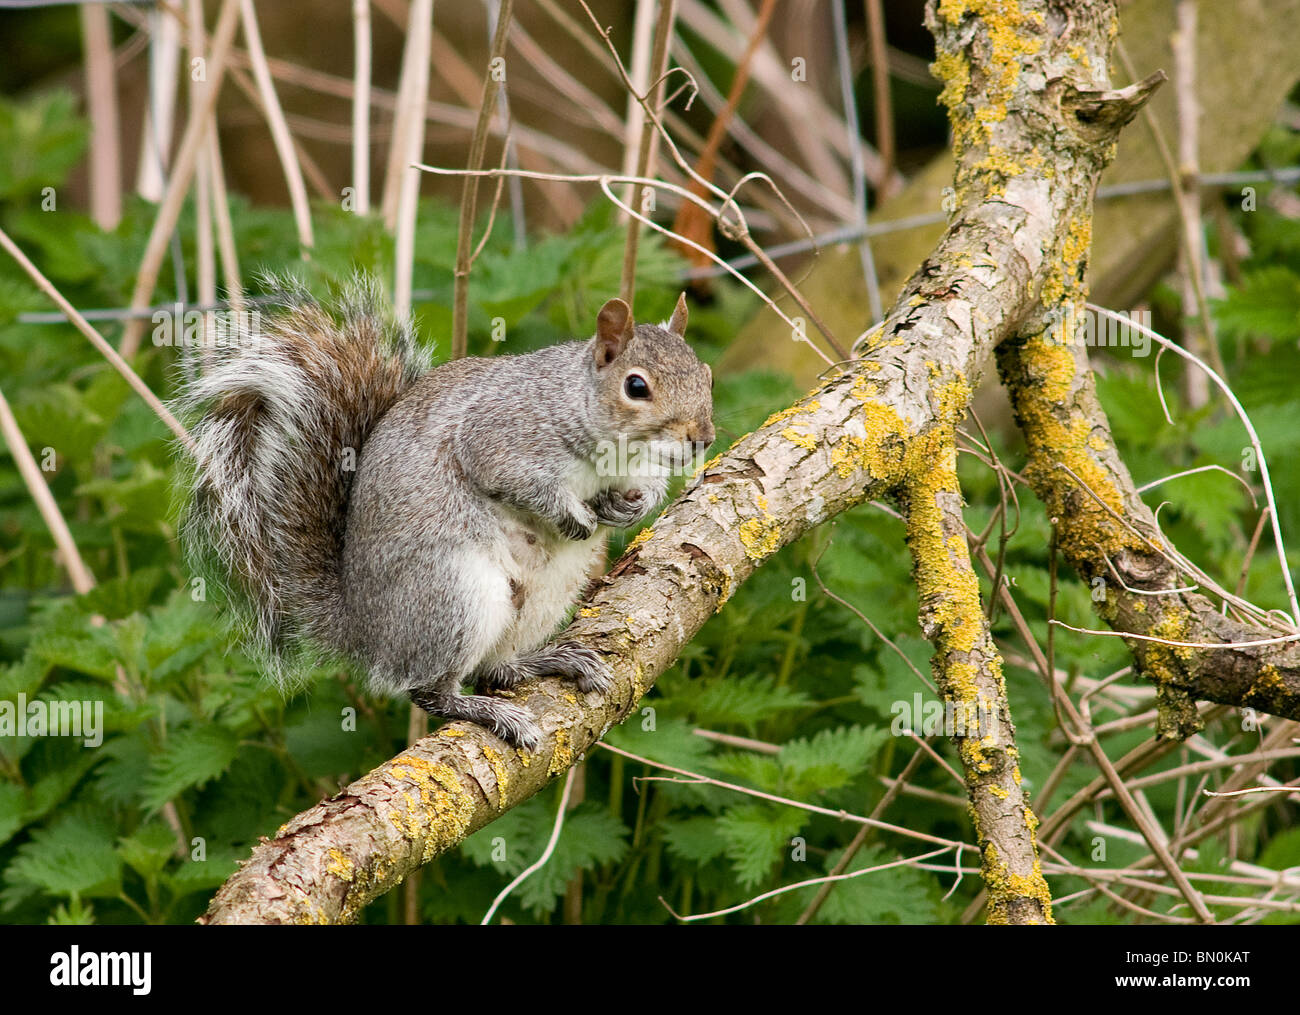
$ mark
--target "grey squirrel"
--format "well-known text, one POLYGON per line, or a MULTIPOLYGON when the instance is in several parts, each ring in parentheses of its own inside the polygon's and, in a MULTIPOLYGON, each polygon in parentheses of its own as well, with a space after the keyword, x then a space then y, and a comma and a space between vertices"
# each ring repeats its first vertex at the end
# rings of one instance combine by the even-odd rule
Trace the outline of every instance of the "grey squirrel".
POLYGON ((611 673, 596 651, 574 643, 548 640, 575 601, 604 545, 599 527, 627 527, 645 518, 664 496, 671 472, 713 443, 711 373, 682 338, 688 321, 684 293, 666 325, 636 325, 625 302, 613 298, 599 311, 594 337, 523 354, 454 360, 430 370, 408 322, 393 321, 377 283, 360 280, 329 310, 295 289, 257 330, 227 345, 179 399, 197 447, 181 536, 193 558, 207 558, 247 611, 253 642, 282 677, 282 661, 302 651, 347 656, 365 666, 375 692, 407 695, 433 716, 477 722, 514 746, 533 750, 540 740, 537 725, 523 708, 488 693, 546 673, 570 677, 583 692, 605 689, 611 673), (628 446, 641 450, 642 469, 610 469, 628 446))

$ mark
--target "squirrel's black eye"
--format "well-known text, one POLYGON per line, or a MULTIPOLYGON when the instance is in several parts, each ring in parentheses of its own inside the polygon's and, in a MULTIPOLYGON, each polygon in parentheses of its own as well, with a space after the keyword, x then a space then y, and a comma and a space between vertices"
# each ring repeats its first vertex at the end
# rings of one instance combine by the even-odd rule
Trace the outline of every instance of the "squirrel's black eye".
POLYGON ((651 394, 649 384, 644 377, 636 373, 627 375, 624 385, 625 392, 630 399, 649 399, 651 394))

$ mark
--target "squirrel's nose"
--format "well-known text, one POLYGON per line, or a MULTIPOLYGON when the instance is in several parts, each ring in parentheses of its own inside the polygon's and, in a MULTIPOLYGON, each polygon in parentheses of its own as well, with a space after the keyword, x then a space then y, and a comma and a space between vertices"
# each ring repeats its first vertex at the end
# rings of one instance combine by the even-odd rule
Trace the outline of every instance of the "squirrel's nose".
POLYGON ((703 454, 713 442, 715 438, 715 432, 711 423, 706 423, 695 428, 691 438, 696 455, 703 454))

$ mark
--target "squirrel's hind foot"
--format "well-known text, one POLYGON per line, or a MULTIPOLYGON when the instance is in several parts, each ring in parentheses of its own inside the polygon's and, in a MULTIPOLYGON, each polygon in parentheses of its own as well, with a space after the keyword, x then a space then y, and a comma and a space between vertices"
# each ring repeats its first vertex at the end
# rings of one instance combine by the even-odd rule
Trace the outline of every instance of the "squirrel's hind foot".
POLYGON ((465 695, 458 692, 446 693, 436 689, 417 689, 410 692, 411 701, 431 715, 448 720, 466 720, 479 724, 514 747, 531 752, 536 750, 541 740, 541 730, 530 713, 520 706, 485 695, 465 695))
POLYGON ((574 679, 579 691, 585 693, 606 691, 614 679, 612 672, 599 653, 589 647, 571 642, 558 642, 546 647, 551 649, 550 663, 553 671, 574 679))
POLYGON ((475 682, 480 694, 493 689, 510 689, 525 681, 548 675, 556 675, 574 680, 579 690, 584 693, 605 691, 612 683, 612 672, 595 650, 573 642, 555 642, 514 659, 493 664, 480 672, 475 682))

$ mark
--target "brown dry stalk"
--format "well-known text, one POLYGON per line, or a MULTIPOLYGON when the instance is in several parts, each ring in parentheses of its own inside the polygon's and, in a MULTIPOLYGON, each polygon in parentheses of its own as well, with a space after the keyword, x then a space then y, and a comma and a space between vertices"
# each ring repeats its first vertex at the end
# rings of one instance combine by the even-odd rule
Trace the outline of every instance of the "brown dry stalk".
MULTIPOLYGON (((208 126, 214 112, 239 14, 239 0, 224 0, 212 38, 212 44, 206 64, 207 87, 201 105, 189 119, 170 173, 166 190, 147 241, 131 300, 132 310, 143 310, 149 306, 163 261, 194 173, 200 148, 208 134, 208 126)), ((123 357, 130 359, 138 350, 147 318, 132 318, 126 323, 120 348, 123 357)))
MULTIPOLYGON (((651 73, 646 98, 653 101, 655 110, 662 108, 670 41, 673 30, 676 0, 660 0, 659 17, 656 24, 650 65, 651 73)), ((634 308, 635 278, 640 220, 631 215, 628 222, 619 296, 630 306, 634 308)), ((636 106, 633 114, 642 121, 634 175, 645 178, 654 174, 653 162, 659 136, 652 123, 646 119, 640 107, 636 106)), ((646 215, 645 195, 653 193, 649 187, 634 187, 630 196, 634 207, 646 215)))
POLYGON ((880 194, 882 200, 889 198, 899 186, 895 173, 896 161, 896 146, 887 44, 887 37, 882 0, 865 0, 868 29, 876 125, 876 142, 882 164, 880 194))
POLYGON ((22 478, 45 523, 57 547, 60 559, 77 594, 84 595, 94 587, 95 581, 80 554, 59 508, 47 485, 2 391, 0 391, 0 431, 22 478))
MULTIPOLYGON (((452 358, 458 358, 466 355, 468 336, 468 293, 469 275, 472 264, 472 233, 477 204, 478 176, 468 175, 464 178, 460 206, 456 263, 453 284, 452 358)), ((502 0, 495 32, 492 40, 487 69, 484 76, 482 99, 467 162, 467 170, 479 170, 483 164, 487 140, 496 105, 499 88, 505 88, 505 78, 498 79, 497 67, 502 66, 513 13, 513 0, 502 0)))
MULTIPOLYGON (((738 61, 725 107, 712 123, 696 165, 696 173, 707 180, 712 180, 716 167, 717 154, 748 83, 754 58, 765 36, 776 6, 775 0, 764 0, 745 50, 738 61)), ((682 205, 673 224, 673 231, 713 251, 713 223, 698 205, 689 202, 682 205)), ((708 266, 708 258, 691 247, 679 243, 678 248, 694 267, 708 266)), ((691 181, 690 188, 700 197, 706 196, 705 188, 696 181, 691 181)))
POLYGON ((391 223, 395 230, 394 310, 403 317, 410 313, 414 266, 414 250, 420 174, 412 165, 420 160, 424 145, 425 119, 420 113, 428 97, 430 53, 433 12, 433 0, 416 0, 410 8, 410 26, 404 59, 412 68, 409 81, 405 64, 403 70, 404 103, 399 111, 399 129, 392 138, 394 160, 400 155, 396 181, 396 202, 391 223))
POLYGON ((109 15, 107 7, 97 4, 82 4, 80 12, 85 58, 87 104, 91 126, 90 149, 90 193, 92 216, 97 226, 106 231, 114 230, 120 221, 122 206, 118 103, 109 15))

